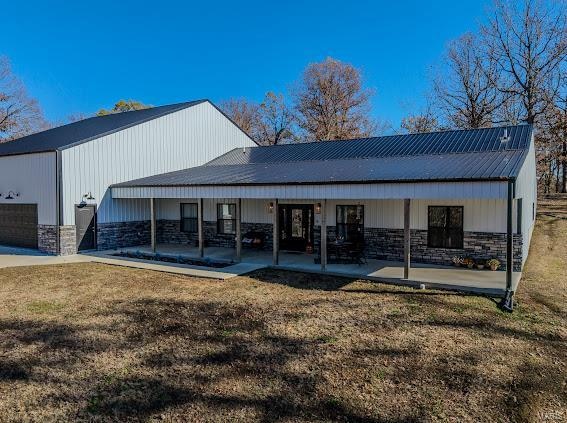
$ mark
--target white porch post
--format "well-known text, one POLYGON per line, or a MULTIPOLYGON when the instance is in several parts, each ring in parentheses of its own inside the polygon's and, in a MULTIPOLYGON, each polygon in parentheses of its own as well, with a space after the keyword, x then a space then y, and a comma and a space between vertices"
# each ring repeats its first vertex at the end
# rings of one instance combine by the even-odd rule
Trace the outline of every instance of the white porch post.
POLYGON ((326 199, 321 202, 321 242, 320 246, 321 258, 321 270, 326 272, 327 264, 327 229, 326 204, 327 200, 326 199))
POLYGON ((239 198, 236 203, 236 227, 235 229, 236 243, 235 247, 236 251, 236 261, 239 262, 241 261, 242 242, 241 231, 241 208, 242 200, 239 198))
POLYGON ((204 244, 203 221, 203 199, 199 197, 198 202, 198 239, 199 255, 201 258, 204 257, 204 244))
POLYGON ((409 279, 410 263, 411 241, 410 222, 411 218, 410 211, 411 202, 410 199, 404 199, 404 279, 409 279))
POLYGON ((153 198, 150 198, 150 215, 151 225, 150 229, 151 237, 151 248, 154 253, 155 253, 157 248, 156 241, 156 215, 155 198, 151 197, 153 198))
POLYGON ((274 207, 273 208, 273 216, 272 214, 273 222, 273 265, 279 265, 279 216, 278 199, 275 199, 273 203, 274 207))

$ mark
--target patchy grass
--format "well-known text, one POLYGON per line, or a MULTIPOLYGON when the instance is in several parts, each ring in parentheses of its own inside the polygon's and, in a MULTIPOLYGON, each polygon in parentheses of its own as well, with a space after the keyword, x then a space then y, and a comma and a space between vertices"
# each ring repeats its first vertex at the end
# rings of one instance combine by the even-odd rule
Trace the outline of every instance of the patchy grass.
POLYGON ((517 297, 519 305, 513 315, 500 312, 491 299, 443 292, 414 290, 367 282, 286 272, 264 271, 222 282, 95 264, 81 264, 0 270, 0 421, 150 420, 173 421, 441 421, 560 421, 566 420, 567 282, 567 219, 553 211, 567 208, 565 202, 543 210, 534 233, 531 256, 517 297))

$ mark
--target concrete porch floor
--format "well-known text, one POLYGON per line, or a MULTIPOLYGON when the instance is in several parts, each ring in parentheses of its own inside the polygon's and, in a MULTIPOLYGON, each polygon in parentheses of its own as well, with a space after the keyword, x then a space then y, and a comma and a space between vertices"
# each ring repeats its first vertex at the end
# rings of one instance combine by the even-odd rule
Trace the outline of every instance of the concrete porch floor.
MULTIPOLYGON (((403 279, 403 262, 368 259, 368 264, 328 264, 326 274, 355 278, 361 278, 380 282, 418 286, 423 283, 428 288, 433 288, 457 290, 498 296, 502 295, 505 289, 505 271, 475 270, 447 266, 411 263, 410 279, 403 279)), ((315 254, 310 255, 301 253, 280 251, 279 264, 276 268, 315 273, 321 273, 320 265, 314 262, 315 254)), ((243 249, 241 263, 233 266, 250 265, 251 270, 266 267, 272 267, 272 252, 267 250, 260 251, 249 249, 243 249)), ((158 253, 163 255, 180 256, 188 258, 199 258, 198 248, 181 244, 160 244, 156 247, 158 253)), ((215 261, 233 262, 235 258, 235 250, 231 248, 215 247, 207 247, 205 251, 205 258, 215 261)), ((146 245, 104 252, 108 254, 124 251, 151 253, 151 247, 146 245)), ((513 291, 517 288, 521 276, 521 272, 513 272, 513 291)), ((223 271, 230 272, 233 265, 220 269, 211 268, 211 271, 223 271)))

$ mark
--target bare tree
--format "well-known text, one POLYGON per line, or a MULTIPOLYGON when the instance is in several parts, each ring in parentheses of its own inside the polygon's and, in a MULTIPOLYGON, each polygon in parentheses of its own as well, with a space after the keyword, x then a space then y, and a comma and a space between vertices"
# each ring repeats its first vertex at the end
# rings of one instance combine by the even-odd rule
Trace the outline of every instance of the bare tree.
POLYGON ((245 132, 252 138, 257 141, 258 135, 259 111, 259 107, 257 104, 242 98, 234 98, 228 100, 222 101, 219 106, 222 111, 228 116, 245 132))
POLYGON ((529 123, 535 123, 538 117, 544 113, 550 104, 549 98, 554 98, 560 87, 560 64, 567 58, 566 17, 565 9, 560 3, 558 8, 548 0, 524 0, 519 4, 502 0, 496 0, 494 10, 487 24, 482 27, 485 42, 490 47, 488 51, 492 60, 497 63, 497 69, 504 78, 499 84, 500 91, 521 104, 523 111, 523 120, 529 123))
POLYGON ((286 104, 282 94, 276 94, 272 92, 268 92, 265 96, 264 101, 259 105, 258 142, 264 145, 275 145, 287 142, 294 141, 293 126, 295 121, 295 117, 292 111, 286 104))
POLYGON ((36 100, 29 97, 23 84, 12 72, 9 60, 5 57, 0 57, 0 142, 9 141, 41 130, 46 129, 48 125, 44 118, 36 100))
POLYGON ((293 94, 294 103, 298 118, 298 124, 308 140, 335 140, 370 136, 374 130, 374 124, 370 116, 370 99, 373 94, 372 90, 364 88, 360 71, 350 64, 344 63, 328 57, 324 62, 310 64, 305 70, 293 94))
POLYGON ((494 118, 495 111, 503 104, 503 96, 497 88, 498 78, 498 66, 492 55, 487 53, 484 47, 474 34, 467 33, 449 44, 445 59, 445 71, 434 79, 434 93, 436 100, 448 123, 452 126, 459 128, 477 128, 490 126, 494 118))

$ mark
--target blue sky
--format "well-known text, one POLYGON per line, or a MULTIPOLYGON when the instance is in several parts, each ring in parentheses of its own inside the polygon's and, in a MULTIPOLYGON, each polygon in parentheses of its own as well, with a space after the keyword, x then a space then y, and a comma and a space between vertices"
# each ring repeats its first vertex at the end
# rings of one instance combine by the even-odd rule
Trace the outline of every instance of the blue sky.
POLYGON ((48 119, 56 121, 78 112, 89 114, 120 99, 135 99, 154 105, 159 105, 207 97, 215 102, 232 97, 244 97, 259 101, 267 90, 284 92, 299 76, 306 65, 329 56, 352 63, 363 71, 366 84, 377 91, 373 101, 373 114, 397 126, 404 115, 421 106, 431 70, 438 62, 448 41, 467 31, 475 30, 483 18, 488 2, 476 0, 444 1, 376 1, 372 2, 320 1, 290 1, 275 3, 265 1, 215 2, 164 1, 158 2, 128 1, 25 1, 4 3, 2 24, 0 30, 3 42, 0 51, 11 59, 14 70, 24 81, 31 95, 38 99, 48 119))

